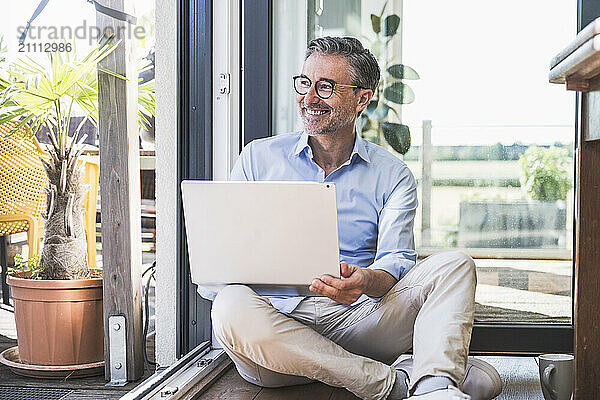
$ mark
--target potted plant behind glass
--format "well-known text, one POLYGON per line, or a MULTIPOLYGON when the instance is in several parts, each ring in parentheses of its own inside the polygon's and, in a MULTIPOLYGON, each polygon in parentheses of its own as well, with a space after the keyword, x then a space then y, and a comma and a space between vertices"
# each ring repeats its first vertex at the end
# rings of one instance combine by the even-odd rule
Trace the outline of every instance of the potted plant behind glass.
POLYGON ((566 148, 553 146, 546 148, 535 146, 530 146, 520 158, 520 162, 522 171, 521 183, 531 199, 536 201, 549 202, 565 201, 572 184, 569 172, 571 169, 571 156, 566 148))
MULTIPOLYGON (((52 366, 61 371, 68 371, 67 366, 93 367, 99 372, 103 372, 103 324, 101 271, 89 271, 81 200, 88 189, 82 182, 78 159, 82 152, 80 146, 86 137, 79 138, 79 130, 88 119, 96 126, 98 121, 98 93, 97 64, 118 46, 111 38, 103 38, 82 60, 72 59, 69 54, 49 53, 49 67, 45 67, 27 56, 8 71, 9 78, 2 81, 9 84, 0 94, 0 124, 13 123, 10 134, 25 130, 25 137, 32 137, 44 126, 50 141, 47 158, 42 159, 49 181, 42 251, 38 262, 24 262, 7 278, 13 294, 20 361, 25 364, 52 366), (69 124, 76 107, 85 116, 73 135, 69 137, 69 124)), ((139 86, 138 117, 145 126, 154 112, 154 80, 139 86)), ((112 72, 105 71, 109 74, 123 78, 112 72)))
POLYGON ((380 81, 375 91, 373 98, 357 121, 358 128, 364 138, 377 144, 387 143, 393 150, 402 155, 407 153, 411 145, 411 139, 409 127, 401 123, 401 115, 398 106, 412 103, 415 98, 413 90, 402 80, 416 80, 420 78, 417 72, 412 68, 406 65, 386 60, 389 45, 402 38, 397 35, 400 27, 401 17, 394 13, 387 15, 384 19, 384 13, 387 5, 386 1, 379 15, 371 14, 371 28, 376 37, 371 46, 371 50, 378 60, 382 68, 380 81), (389 117, 393 114, 396 122, 389 117))

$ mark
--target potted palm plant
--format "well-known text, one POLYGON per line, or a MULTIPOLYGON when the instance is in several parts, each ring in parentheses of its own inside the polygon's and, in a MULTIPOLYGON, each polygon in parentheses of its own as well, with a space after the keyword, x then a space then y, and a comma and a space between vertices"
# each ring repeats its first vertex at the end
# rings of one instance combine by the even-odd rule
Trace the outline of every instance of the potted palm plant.
MULTIPOLYGON (((43 248, 40 257, 33 262, 24 262, 7 279, 13 293, 20 362, 27 364, 56 366, 58 370, 69 370, 60 366, 82 365, 102 368, 103 350, 102 278, 98 271, 89 270, 81 200, 88 189, 81 181, 82 172, 78 163, 85 137, 80 137, 80 129, 87 120, 98 126, 98 62, 111 53, 119 44, 110 38, 104 38, 80 60, 65 53, 49 53, 49 65, 46 67, 28 57, 22 59, 8 70, 9 78, 0 80, 0 124, 12 123, 10 134, 25 131, 25 137, 32 137, 43 128, 50 142, 46 157, 41 160, 48 177, 47 210, 44 216, 43 248), (70 120, 76 109, 85 116, 71 136, 70 120), (47 334, 40 335, 40 330, 47 334)), ((144 126, 154 114, 154 80, 139 86, 139 119, 144 126)))

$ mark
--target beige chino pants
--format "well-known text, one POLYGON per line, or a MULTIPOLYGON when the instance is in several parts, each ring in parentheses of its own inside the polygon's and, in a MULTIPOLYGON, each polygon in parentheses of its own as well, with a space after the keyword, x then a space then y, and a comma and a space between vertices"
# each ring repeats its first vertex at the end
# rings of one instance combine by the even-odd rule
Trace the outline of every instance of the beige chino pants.
POLYGON ((476 282, 475 265, 470 257, 460 252, 445 252, 433 255, 417 263, 378 303, 368 300, 353 306, 346 306, 324 297, 308 297, 290 314, 279 313, 268 301, 246 286, 234 285, 223 288, 214 300, 212 311, 213 328, 216 336, 234 362, 241 376, 249 382, 266 387, 276 387, 307 383, 316 380, 335 387, 344 387, 362 399, 385 399, 391 390, 397 373, 390 365, 402 354, 413 347, 414 365, 411 387, 424 376, 445 376, 460 384, 464 377, 473 323, 474 301, 476 282))

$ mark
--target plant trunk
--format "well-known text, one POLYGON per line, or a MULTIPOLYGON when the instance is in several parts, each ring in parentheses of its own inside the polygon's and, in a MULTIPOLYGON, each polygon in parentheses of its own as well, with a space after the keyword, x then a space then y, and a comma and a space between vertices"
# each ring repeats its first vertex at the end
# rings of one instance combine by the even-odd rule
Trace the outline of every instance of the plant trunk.
POLYGON ((89 187, 81 183, 81 171, 73 167, 69 168, 67 163, 58 158, 49 164, 44 162, 50 183, 47 201, 48 206, 44 228, 43 247, 40 259, 41 270, 40 275, 42 279, 58 280, 90 278, 90 273, 88 267, 86 238, 83 222, 82 200, 89 187))

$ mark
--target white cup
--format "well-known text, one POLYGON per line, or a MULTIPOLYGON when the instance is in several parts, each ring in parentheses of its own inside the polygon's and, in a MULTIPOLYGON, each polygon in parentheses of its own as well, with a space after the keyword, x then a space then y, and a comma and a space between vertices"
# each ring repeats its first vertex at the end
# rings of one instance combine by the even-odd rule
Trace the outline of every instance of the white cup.
POLYGON ((570 400, 573 392, 574 370, 574 356, 566 354, 545 354, 538 357, 539 363, 539 367, 540 381, 543 394, 546 400, 570 400))

